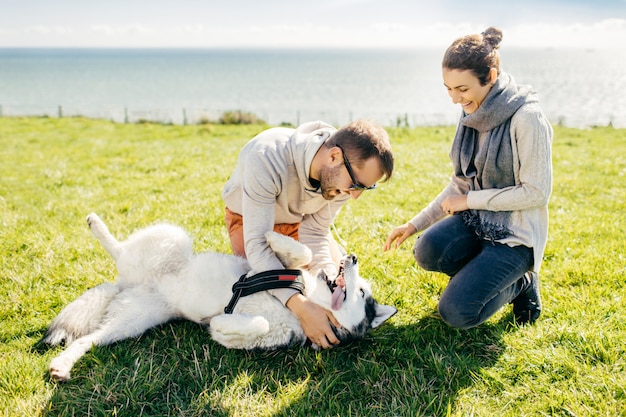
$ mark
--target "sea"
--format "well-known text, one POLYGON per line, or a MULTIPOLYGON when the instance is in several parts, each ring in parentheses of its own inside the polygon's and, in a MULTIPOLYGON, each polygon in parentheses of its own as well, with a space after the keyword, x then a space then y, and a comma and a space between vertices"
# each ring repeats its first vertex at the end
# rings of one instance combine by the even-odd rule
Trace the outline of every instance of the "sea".
MULTIPOLYGON (((272 125, 287 124, 295 125, 310 120, 321 120, 339 126, 358 118, 374 120, 386 126, 430 126, 455 124, 460 116, 460 106, 452 103, 443 84, 441 73, 442 50, 428 49, 349 50, 237 49, 70 49, 4 48, 0 51, 0 117, 26 115, 56 117, 84 116, 122 122, 149 121, 178 124, 190 124, 216 120, 225 112, 240 111, 252 114, 272 125)), ((538 92, 541 105, 552 124, 582 128, 601 126, 626 127, 626 50, 576 49, 500 48, 502 69, 512 74, 518 83, 530 85, 538 92)))

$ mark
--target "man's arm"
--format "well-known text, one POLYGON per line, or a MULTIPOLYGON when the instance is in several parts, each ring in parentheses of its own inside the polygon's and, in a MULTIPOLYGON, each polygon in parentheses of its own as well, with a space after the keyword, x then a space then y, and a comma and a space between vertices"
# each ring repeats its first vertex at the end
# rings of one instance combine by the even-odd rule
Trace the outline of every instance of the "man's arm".
POLYGON ((338 196, 336 200, 330 201, 315 213, 305 215, 299 229, 299 241, 311 249, 313 254, 313 258, 309 266, 312 271, 325 270, 327 274, 331 276, 337 273, 337 266, 332 256, 331 243, 332 236, 330 232, 330 228, 336 216, 345 202, 351 197, 347 196, 338 196))
MULTIPOLYGON (((243 183, 242 198, 242 214, 244 221, 244 236, 247 258, 255 273, 267 270, 284 268, 267 243, 265 235, 268 231, 273 230, 276 199, 281 191, 280 187, 282 183, 279 173, 275 172, 274 167, 266 165, 268 160, 252 153, 253 161, 247 161, 248 166, 253 166, 257 169, 247 169, 243 183)), ((295 314, 299 320, 305 334, 312 342, 323 348, 328 348, 339 342, 330 325, 330 319, 336 327, 341 327, 332 314, 293 289, 275 289, 268 292, 278 299, 295 314)), ((330 211, 327 218, 322 217, 322 225, 327 222, 326 232, 322 237, 325 242, 327 237, 329 221, 336 212, 330 211)), ((313 237, 311 242, 317 241, 317 245, 326 246, 330 258, 329 244, 313 237)), ((308 229, 305 223, 304 235, 308 236, 308 229)), ((299 236, 303 236, 300 229, 299 236)))

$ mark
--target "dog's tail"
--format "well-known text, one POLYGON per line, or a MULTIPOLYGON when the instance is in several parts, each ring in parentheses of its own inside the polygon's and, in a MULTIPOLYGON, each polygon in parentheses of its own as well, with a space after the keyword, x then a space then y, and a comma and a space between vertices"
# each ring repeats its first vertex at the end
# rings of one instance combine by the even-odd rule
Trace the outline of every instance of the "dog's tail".
POLYGON ((104 283, 90 289, 64 308, 57 316, 50 325, 42 342, 53 346, 57 345, 64 341, 67 347, 73 340, 91 333, 97 329, 101 324, 107 311, 107 307, 120 290, 117 285, 110 283, 104 283))

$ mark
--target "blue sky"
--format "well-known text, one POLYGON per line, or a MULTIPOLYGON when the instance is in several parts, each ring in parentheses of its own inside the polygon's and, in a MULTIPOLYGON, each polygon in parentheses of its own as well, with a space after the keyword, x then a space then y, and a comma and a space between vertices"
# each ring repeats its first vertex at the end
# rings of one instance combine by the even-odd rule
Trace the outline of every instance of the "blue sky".
POLYGON ((479 32, 491 25, 500 27, 504 33, 503 46, 610 48, 626 48, 626 0, 489 0, 485 1, 439 0, 199 0, 0 0, 0 47, 341 47, 445 47, 458 36, 479 32))

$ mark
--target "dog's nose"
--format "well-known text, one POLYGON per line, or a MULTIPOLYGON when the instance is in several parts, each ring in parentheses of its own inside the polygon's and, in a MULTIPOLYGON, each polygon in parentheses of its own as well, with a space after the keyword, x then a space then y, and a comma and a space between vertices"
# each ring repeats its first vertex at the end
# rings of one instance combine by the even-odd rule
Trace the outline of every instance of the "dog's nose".
POLYGON ((350 263, 356 264, 357 262, 357 256, 353 254, 352 254, 349 256, 349 260, 352 262, 350 263))

